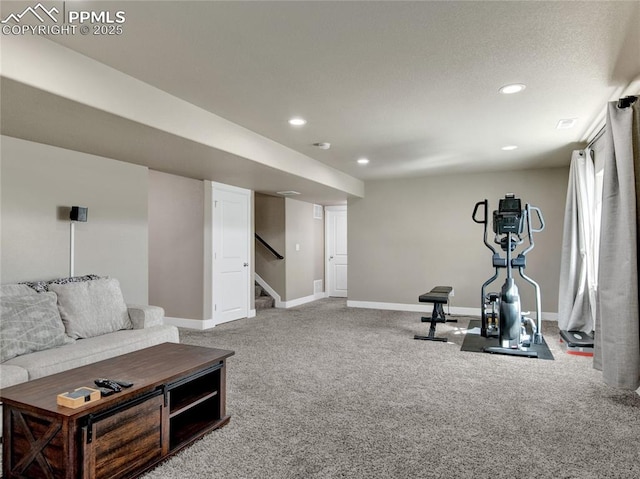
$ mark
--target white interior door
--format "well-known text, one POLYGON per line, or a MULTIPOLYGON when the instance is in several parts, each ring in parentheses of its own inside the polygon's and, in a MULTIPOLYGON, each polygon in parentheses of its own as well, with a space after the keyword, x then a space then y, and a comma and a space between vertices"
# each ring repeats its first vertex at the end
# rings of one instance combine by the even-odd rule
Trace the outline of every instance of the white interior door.
POLYGON ((346 206, 326 207, 325 221, 326 247, 326 259, 327 291, 329 296, 336 297, 347 297, 347 270, 348 266, 347 245, 347 210, 346 206))
POLYGON ((249 251, 250 243, 249 239, 250 233, 250 191, 239 188, 213 183, 213 192, 212 196, 213 232, 212 236, 213 246, 213 278, 212 285, 213 317, 216 324, 247 317, 249 313, 250 284, 249 251))

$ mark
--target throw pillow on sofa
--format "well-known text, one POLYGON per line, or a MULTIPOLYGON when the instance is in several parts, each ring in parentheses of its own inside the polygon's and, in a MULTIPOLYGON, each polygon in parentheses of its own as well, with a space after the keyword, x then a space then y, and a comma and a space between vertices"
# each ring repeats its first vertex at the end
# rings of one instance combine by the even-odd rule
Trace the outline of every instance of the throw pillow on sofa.
POLYGON ((100 276, 92 274, 87 275, 61 278, 52 280, 46 281, 24 282, 20 283, 26 285, 34 290, 39 293, 49 291, 49 284, 65 284, 71 282, 76 282, 89 281, 93 280, 100 279, 100 276))
POLYGON ((19 355, 52 348, 73 342, 65 333, 65 329, 56 304, 56 295, 52 293, 22 295, 0 297, 0 363, 19 355))
POLYGON ((93 337, 123 329, 132 329, 132 323, 117 279, 111 278, 102 278, 97 280, 81 282, 72 282, 64 284, 57 284, 53 283, 48 285, 49 290, 57 294, 58 298, 58 308, 68 336, 75 339, 93 337))

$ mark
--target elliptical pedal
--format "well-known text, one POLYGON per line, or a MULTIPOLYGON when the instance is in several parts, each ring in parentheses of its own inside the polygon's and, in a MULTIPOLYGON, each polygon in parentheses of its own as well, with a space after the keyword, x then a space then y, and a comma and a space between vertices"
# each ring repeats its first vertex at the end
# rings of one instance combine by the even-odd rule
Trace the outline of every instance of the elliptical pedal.
POLYGON ((560 341, 566 345, 566 351, 568 354, 591 357, 594 353, 594 338, 588 333, 580 331, 574 331, 560 330, 560 341))

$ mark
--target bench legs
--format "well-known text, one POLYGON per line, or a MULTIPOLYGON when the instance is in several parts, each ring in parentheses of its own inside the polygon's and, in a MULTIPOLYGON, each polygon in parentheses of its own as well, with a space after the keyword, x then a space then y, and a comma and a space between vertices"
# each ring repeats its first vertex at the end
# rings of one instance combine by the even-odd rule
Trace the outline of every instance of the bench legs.
POLYGON ((430 322, 429 332, 427 336, 415 335, 413 339, 422 340, 436 341, 447 342, 449 339, 445 337, 436 337, 436 327, 437 323, 456 322, 458 321, 455 319, 446 319, 443 307, 443 303, 437 303, 433 303, 434 306, 431 318, 427 317, 422 317, 421 320, 423 322, 430 322))

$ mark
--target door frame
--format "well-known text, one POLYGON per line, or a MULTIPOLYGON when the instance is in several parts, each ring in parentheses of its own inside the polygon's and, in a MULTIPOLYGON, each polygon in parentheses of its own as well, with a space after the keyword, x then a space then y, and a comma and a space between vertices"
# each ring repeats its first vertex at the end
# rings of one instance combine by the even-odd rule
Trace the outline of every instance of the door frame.
POLYGON ((254 317, 256 313, 251 300, 253 292, 252 280, 254 266, 252 255, 253 235, 252 220, 252 190, 205 180, 205 215, 204 242, 205 246, 204 263, 204 309, 205 317, 210 319, 206 321, 208 325, 204 329, 220 324, 215 312, 215 297, 213 289, 215 285, 214 251, 215 251, 213 228, 215 220, 215 209, 213 205, 214 190, 223 190, 247 196, 247 260, 249 264, 247 268, 247 318, 254 317))
POLYGON ((329 225, 331 213, 339 212, 343 212, 347 213, 347 205, 339 205, 335 206, 324 206, 325 216, 325 256, 324 260, 325 266, 325 277, 326 281, 325 288, 325 294, 328 298, 330 296, 330 292, 333 286, 332 281, 336 280, 330 273, 330 262, 329 258, 330 256, 329 249, 330 242, 329 225))

